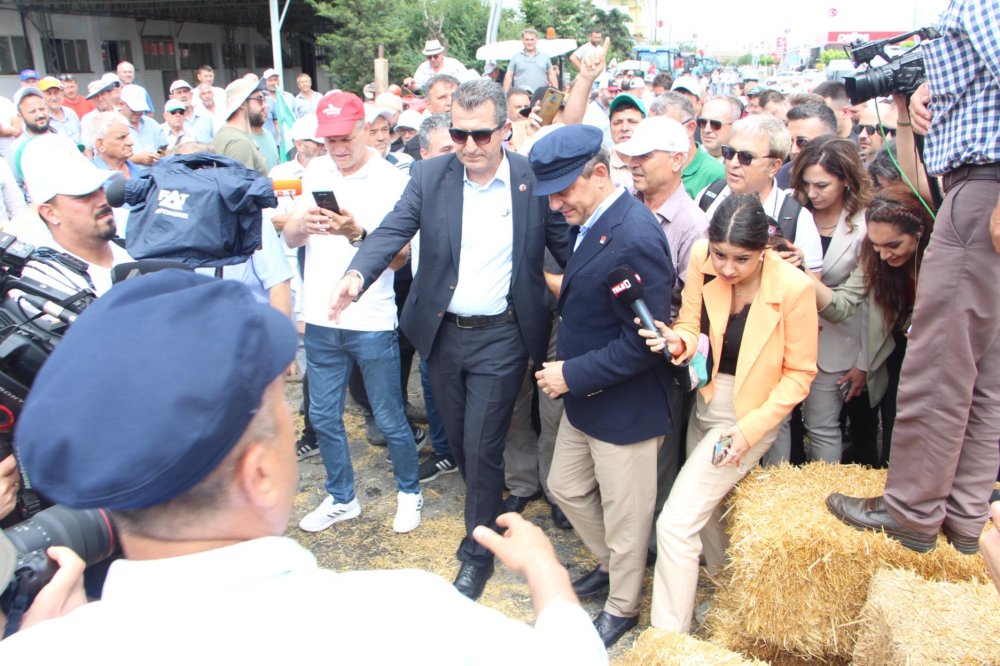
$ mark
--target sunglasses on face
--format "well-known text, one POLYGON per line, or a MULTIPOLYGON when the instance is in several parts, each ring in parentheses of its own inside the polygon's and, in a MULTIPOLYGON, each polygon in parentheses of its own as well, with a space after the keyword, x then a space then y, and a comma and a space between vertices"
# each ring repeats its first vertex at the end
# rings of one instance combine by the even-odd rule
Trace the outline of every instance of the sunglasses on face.
POLYGON ((735 155, 741 165, 748 168, 754 160, 760 157, 769 158, 772 156, 756 156, 747 150, 738 151, 727 144, 721 147, 722 156, 727 163, 732 160, 735 155))
POLYGON ((449 135, 454 143, 462 145, 466 143, 470 136, 476 145, 484 145, 490 142, 494 133, 501 129, 505 125, 503 123, 492 129, 485 129, 468 131, 454 128, 449 128, 449 135))
POLYGON ((896 131, 894 128, 889 128, 882 125, 878 125, 858 124, 858 130, 859 134, 866 133, 870 136, 878 135, 881 136, 883 132, 888 136, 894 136, 896 131))
POLYGON ((247 98, 249 102, 250 101, 255 101, 259 103, 264 103, 265 99, 263 95, 255 95, 247 98))
POLYGON ((184 115, 186 111, 182 110, 174 110, 169 112, 172 115, 184 115))
POLYGON ((717 132, 721 130, 723 126, 730 125, 733 123, 727 123, 719 120, 700 117, 696 119, 699 128, 704 129, 709 125, 712 129, 712 130, 717 132))

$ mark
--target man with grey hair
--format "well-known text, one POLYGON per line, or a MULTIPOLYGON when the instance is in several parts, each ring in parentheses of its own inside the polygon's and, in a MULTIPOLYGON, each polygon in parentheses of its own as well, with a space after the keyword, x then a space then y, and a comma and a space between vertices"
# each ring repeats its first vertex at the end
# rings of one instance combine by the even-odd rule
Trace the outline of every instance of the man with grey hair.
POLYGON ((511 57, 503 84, 504 90, 508 90, 512 87, 519 89, 535 91, 540 87, 547 85, 558 88, 558 79, 550 58, 544 53, 537 50, 537 31, 532 28, 527 28, 522 31, 522 38, 523 50, 511 57))
POLYGON ((431 114, 423 120, 418 131, 418 137, 421 159, 427 159, 454 152, 456 144, 452 141, 449 131, 451 124, 451 118, 449 114, 431 114))
POLYGON ((419 267, 402 313, 401 326, 423 358, 427 359, 432 388, 452 452, 467 483, 465 518, 467 533, 457 552, 462 564, 454 585, 464 595, 477 599, 493 572, 493 555, 469 537, 477 525, 493 526, 502 506, 503 450, 513 404, 530 358, 540 365, 545 359, 550 323, 542 256, 546 245, 563 265, 568 253, 567 226, 549 221, 543 200, 533 197, 534 180, 525 158, 504 150, 503 141, 510 127, 503 88, 487 78, 461 83, 453 97, 450 134, 456 148, 452 155, 415 163, 406 190, 395 208, 366 239, 330 298, 330 313, 338 322, 346 309, 383 272, 391 258, 420 230, 419 267))
POLYGON ((776 186, 775 175, 789 154, 791 143, 791 135, 782 122, 770 114, 757 114, 743 119, 734 124, 730 144, 722 148, 725 161, 725 187, 712 197, 715 184, 704 189, 695 199, 711 218, 720 203, 731 194, 757 193, 766 213, 778 222, 785 234, 801 252, 781 252, 783 257, 812 271, 821 271, 823 262, 822 245, 810 210, 799 206, 797 215, 788 220, 782 212, 786 198, 792 196, 776 186))
POLYGON ((723 162, 721 149, 723 145, 727 145, 731 136, 733 124, 741 118, 743 110, 742 104, 736 98, 728 96, 720 96, 709 99, 704 105, 701 116, 697 117, 697 124, 700 131, 702 146, 712 157, 721 163, 723 162))
POLYGON ((425 94, 427 102, 426 114, 448 113, 451 107, 453 94, 460 84, 459 79, 447 74, 440 74, 429 79, 425 85, 425 94))
POLYGON ((651 106, 650 116, 665 116, 674 119, 684 127, 689 137, 690 144, 682 177, 683 187, 692 199, 701 189, 723 177, 725 169, 696 141, 697 118, 695 106, 686 95, 678 92, 668 92, 657 97, 651 106))

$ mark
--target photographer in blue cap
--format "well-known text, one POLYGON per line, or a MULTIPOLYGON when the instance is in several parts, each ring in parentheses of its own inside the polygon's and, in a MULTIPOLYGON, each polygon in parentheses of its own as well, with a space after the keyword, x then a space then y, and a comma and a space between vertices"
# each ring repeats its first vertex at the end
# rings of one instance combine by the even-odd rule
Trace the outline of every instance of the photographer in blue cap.
POLYGON ((17 454, 34 486, 49 499, 72 508, 107 508, 117 525, 125 558, 112 563, 101 598, 0 641, 0 663, 29 663, 43 653, 50 664, 99 657, 103 663, 279 663, 541 663, 607 664, 607 655, 573 593, 568 576, 541 530, 514 514, 499 517, 504 536, 480 526, 473 536, 528 580, 538 617, 534 629, 469 600, 438 576, 413 570, 336 573, 318 567, 314 555, 282 535, 292 514, 298 478, 293 419, 284 398, 283 372, 296 352, 296 332, 287 317, 255 299, 243 284, 169 269, 118 284, 81 314, 38 374, 16 430, 17 454), (413 621, 419 610, 456 629, 448 642, 426 643, 422 623, 413 621))
POLYGON ((535 374, 539 388, 551 398, 561 397, 566 408, 557 435, 548 484, 553 496, 599 564, 595 569, 572 584, 581 599, 606 594, 605 605, 593 622, 606 646, 610 646, 637 624, 656 492, 657 452, 672 428, 669 399, 676 387, 665 363, 648 352, 638 335, 630 305, 618 299, 618 273, 645 286, 645 302, 654 318, 668 318, 675 271, 666 238, 652 212, 611 179, 609 151, 602 147, 603 131, 591 126, 577 125, 558 128, 535 143, 528 158, 536 178, 535 195, 547 195, 551 210, 560 212, 573 228, 574 246, 563 275, 558 305, 560 326, 555 359, 535 374))

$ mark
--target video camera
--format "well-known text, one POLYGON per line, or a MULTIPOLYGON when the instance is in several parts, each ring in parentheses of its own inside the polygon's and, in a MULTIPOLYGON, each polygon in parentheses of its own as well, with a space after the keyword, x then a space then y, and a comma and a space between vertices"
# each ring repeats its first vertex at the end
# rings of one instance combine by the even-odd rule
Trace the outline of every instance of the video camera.
POLYGON ((857 40, 844 48, 855 67, 869 66, 867 70, 855 76, 844 77, 844 82, 849 98, 853 104, 859 104, 874 98, 894 94, 911 95, 926 77, 920 43, 895 58, 890 58, 884 49, 889 45, 898 43, 917 35, 923 40, 937 39, 941 35, 936 29, 928 27, 890 38, 865 42, 857 40), (883 65, 871 66, 871 62, 877 55, 888 61, 883 65))

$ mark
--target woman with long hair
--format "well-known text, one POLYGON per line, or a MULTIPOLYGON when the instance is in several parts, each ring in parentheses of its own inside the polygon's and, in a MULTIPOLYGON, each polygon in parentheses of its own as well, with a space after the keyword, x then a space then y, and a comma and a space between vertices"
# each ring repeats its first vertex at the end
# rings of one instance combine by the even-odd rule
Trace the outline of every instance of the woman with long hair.
POLYGON ((775 440, 783 420, 806 395, 816 371, 817 320, 813 281, 768 247, 773 220, 767 216, 756 194, 730 196, 718 207, 710 222, 708 237, 692 247, 680 313, 671 327, 656 321, 657 331, 639 330, 653 352, 667 351, 675 364, 686 364, 703 348, 711 360, 695 402, 687 433, 687 456, 656 525, 658 552, 654 575, 652 625, 677 632, 688 632, 692 620, 702 544, 711 567, 722 563, 724 536, 716 513, 729 491, 757 462, 775 440))
MULTIPOLYGON (((858 263, 862 242, 866 234, 865 209, 872 197, 871 184, 854 142, 832 136, 821 136, 812 140, 804 147, 794 163, 790 182, 796 199, 812 212, 820 237, 823 253, 822 283, 833 289, 846 281, 858 263)), ((866 452, 868 457, 856 456, 850 461, 874 465, 876 461, 877 416, 864 399, 866 366, 861 351, 861 313, 857 312, 840 322, 821 324, 819 335, 818 373, 803 404, 803 419, 809 442, 806 452, 807 459, 839 463, 844 455, 841 428, 841 415, 846 403, 852 424, 853 436, 852 452, 866 452)))
POLYGON ((896 406, 895 397, 915 295, 920 263, 933 226, 934 217, 920 199, 904 186, 898 185, 881 190, 875 197, 866 210, 867 231, 862 246, 859 265, 843 284, 833 289, 817 281, 816 297, 820 315, 827 321, 838 322, 848 318, 862 302, 868 305, 863 320, 865 362, 868 368, 862 380, 867 392, 870 406, 879 406, 882 420, 883 444, 877 465, 883 467, 888 463, 896 406))

